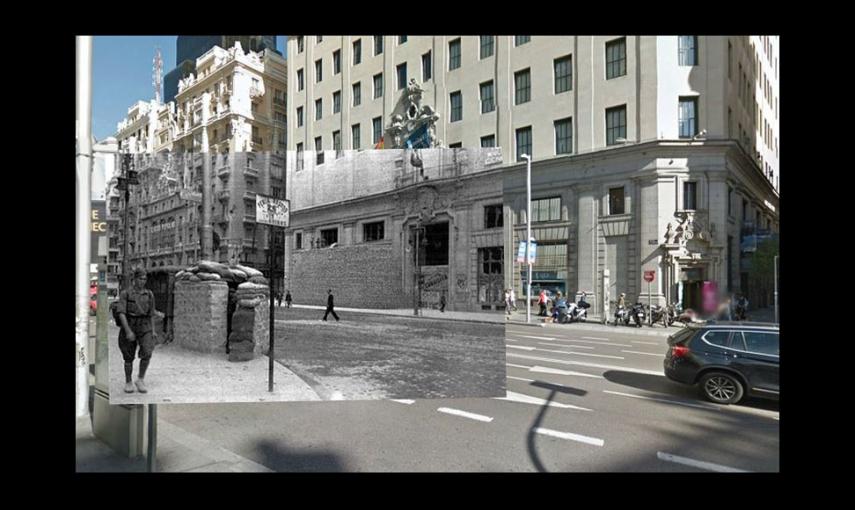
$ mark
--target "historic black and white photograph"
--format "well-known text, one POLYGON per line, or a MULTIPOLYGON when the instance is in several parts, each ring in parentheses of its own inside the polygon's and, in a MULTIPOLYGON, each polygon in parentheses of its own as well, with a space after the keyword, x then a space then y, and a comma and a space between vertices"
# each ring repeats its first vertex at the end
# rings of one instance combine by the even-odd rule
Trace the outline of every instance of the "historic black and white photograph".
MULTIPOLYGON (((119 154, 124 173, 116 174, 112 205, 121 207, 126 190, 130 207, 113 215, 120 219, 109 234, 127 245, 127 285, 110 305, 110 403, 162 403, 504 397, 503 224, 501 196, 501 149, 403 149, 360 151, 293 151, 281 157, 268 153, 199 153, 119 154), (273 361, 270 369, 270 311, 273 315, 273 361)), ((395 136, 425 144, 433 121, 428 117, 396 130, 395 136)))

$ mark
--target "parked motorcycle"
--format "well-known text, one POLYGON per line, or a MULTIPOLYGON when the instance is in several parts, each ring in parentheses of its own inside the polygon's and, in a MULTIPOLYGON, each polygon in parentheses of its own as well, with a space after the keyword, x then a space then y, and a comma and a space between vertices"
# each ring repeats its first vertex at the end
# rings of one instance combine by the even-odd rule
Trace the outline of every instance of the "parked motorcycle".
POLYGON ((568 303, 567 308, 567 312, 564 323, 577 322, 585 322, 587 319, 587 309, 591 306, 583 298, 577 303, 568 303))
POLYGON ((621 323, 628 326, 630 318, 628 310, 624 307, 620 307, 616 309, 615 316, 615 321, 614 325, 617 326, 621 323))
POLYGON ((652 305, 650 309, 651 317, 651 325, 661 322, 663 326, 668 327, 669 325, 668 321, 669 315, 668 308, 657 305, 652 305))
POLYGON ((641 328, 644 321, 645 316, 644 305, 640 303, 636 303, 632 308, 630 312, 630 316, 632 317, 637 327, 641 328))

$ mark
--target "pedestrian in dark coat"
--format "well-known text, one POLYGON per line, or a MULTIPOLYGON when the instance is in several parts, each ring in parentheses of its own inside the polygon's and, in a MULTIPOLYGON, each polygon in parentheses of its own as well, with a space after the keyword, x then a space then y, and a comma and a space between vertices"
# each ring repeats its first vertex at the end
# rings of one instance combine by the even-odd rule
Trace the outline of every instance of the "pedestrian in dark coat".
POLYGON ((287 308, 291 308, 292 301, 292 297, 290 291, 291 290, 288 290, 285 297, 286 304, 287 308))
POLYGON ((327 316, 331 313, 338 323, 339 318, 334 309, 334 298, 331 289, 328 289, 328 295, 327 306, 326 311, 322 320, 325 321, 327 320, 327 316))

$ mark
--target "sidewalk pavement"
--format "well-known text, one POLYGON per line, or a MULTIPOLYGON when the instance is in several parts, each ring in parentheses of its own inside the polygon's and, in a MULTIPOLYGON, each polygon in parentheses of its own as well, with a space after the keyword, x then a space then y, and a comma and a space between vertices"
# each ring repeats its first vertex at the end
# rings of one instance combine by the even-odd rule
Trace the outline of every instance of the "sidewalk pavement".
MULTIPOLYGON (((123 393, 124 381, 123 362, 117 342, 119 328, 111 323, 108 330, 109 338, 110 380, 110 404, 132 404, 244 402, 299 401, 317 401, 321 399, 311 386, 280 363, 274 363, 274 392, 268 392, 269 358, 265 355, 243 362, 229 362, 225 352, 203 353, 184 349, 175 343, 157 344, 145 380, 148 393, 123 393)), ((134 365, 136 378, 138 361, 134 365)))
MULTIPOLYGON (((157 434, 157 453, 156 472, 272 472, 267 467, 241 456, 159 418, 157 434)), ((145 457, 128 458, 118 454, 93 434, 90 415, 76 419, 76 472, 147 472, 147 462, 145 457)))
MULTIPOLYGON (((441 312, 435 309, 423 308, 420 312, 419 318, 446 320, 453 320, 499 324, 505 321, 503 314, 500 312, 477 312, 449 311, 441 312)), ((339 307, 335 306, 335 312, 342 314, 346 314, 347 312, 415 318, 412 308, 396 309, 368 309, 339 307)), ((292 305, 292 308, 318 310, 320 319, 326 306, 307 305, 292 305)), ((284 305, 276 308, 285 309, 284 305)), ((347 317, 342 317, 345 321, 347 317)))

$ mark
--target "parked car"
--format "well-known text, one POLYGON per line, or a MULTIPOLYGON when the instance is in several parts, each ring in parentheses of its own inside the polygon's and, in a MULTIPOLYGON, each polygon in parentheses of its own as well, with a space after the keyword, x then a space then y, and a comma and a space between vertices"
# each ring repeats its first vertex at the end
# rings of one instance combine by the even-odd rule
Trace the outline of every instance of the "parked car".
POLYGON ((706 399, 719 404, 731 404, 739 402, 746 396, 779 399, 779 326, 771 323, 721 322, 698 325, 693 324, 669 337, 668 342, 669 347, 663 363, 665 375, 670 379, 683 384, 698 385, 701 393, 706 399))

